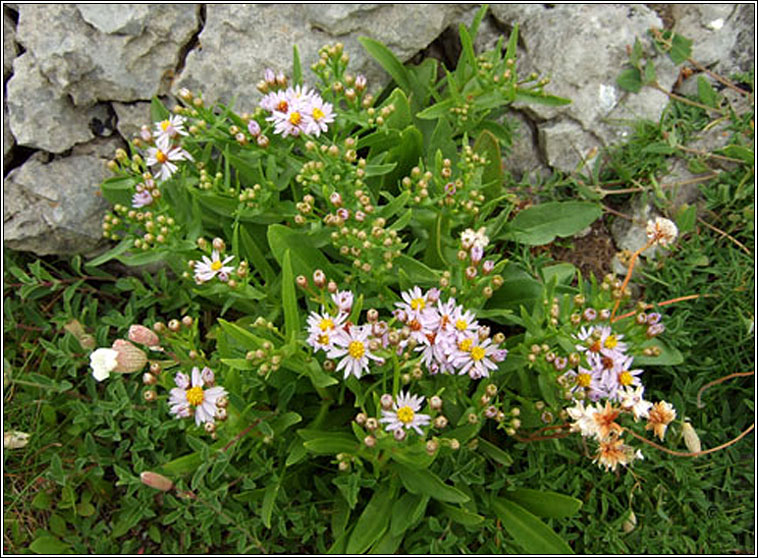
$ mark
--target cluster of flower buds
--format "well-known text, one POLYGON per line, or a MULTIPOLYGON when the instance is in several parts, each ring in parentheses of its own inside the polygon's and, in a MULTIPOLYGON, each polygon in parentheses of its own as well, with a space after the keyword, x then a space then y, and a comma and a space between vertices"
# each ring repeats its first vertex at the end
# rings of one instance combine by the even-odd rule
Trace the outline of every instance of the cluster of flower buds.
POLYGON ((104 236, 113 240, 118 240, 123 237, 134 237, 133 244, 134 248, 145 251, 157 245, 165 245, 180 229, 174 218, 163 214, 157 214, 152 210, 144 211, 127 207, 121 204, 115 204, 113 210, 114 214, 106 214, 102 226, 104 236))
MULTIPOLYGON (((271 372, 275 372, 280 368, 283 357, 280 350, 277 349, 272 342, 265 339, 257 349, 248 351, 245 356, 246 360, 250 362, 257 367, 258 375, 267 377, 271 372)), ((264 327, 270 330, 274 330, 273 324, 259 317, 254 324, 257 327, 264 327)))

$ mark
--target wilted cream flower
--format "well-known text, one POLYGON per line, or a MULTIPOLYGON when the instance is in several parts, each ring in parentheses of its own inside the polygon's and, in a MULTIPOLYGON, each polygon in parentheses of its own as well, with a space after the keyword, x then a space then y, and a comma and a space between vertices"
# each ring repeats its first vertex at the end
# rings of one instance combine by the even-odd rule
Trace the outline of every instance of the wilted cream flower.
POLYGON ((129 341, 120 339, 113 342, 112 348, 117 354, 116 359, 117 363, 113 371, 120 373, 130 373, 137 372, 143 369, 147 362, 147 354, 129 341))
POLYGON ((645 428, 647 430, 653 430, 654 434, 662 441, 664 438, 667 427, 676 417, 676 411, 670 403, 663 401, 659 401, 653 405, 652 409, 649 412, 648 423, 645 428))
POLYGON ((174 485, 170 479, 160 474, 148 471, 146 471, 141 473, 140 478, 141 482, 147 486, 161 491, 166 492, 172 489, 174 485))
POLYGON ((647 238, 651 241, 665 247, 674 242, 678 234, 678 230, 675 224, 669 219, 659 217, 654 220, 650 220, 648 221, 646 230, 647 238))
POLYGON ((28 443, 29 438, 30 434, 24 432, 16 431, 10 431, 8 432, 4 432, 4 448, 9 449, 17 449, 25 447, 28 443))

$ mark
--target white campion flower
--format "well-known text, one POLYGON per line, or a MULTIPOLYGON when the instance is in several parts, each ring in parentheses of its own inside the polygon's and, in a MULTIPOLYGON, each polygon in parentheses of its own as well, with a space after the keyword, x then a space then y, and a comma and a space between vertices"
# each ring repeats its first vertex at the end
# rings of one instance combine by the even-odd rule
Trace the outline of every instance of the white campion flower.
POLYGON ((678 231, 676 225, 670 220, 662 217, 658 217, 654 220, 649 220, 646 229, 647 238, 651 241, 665 247, 673 243, 677 237, 678 231))
POLYGON ((425 397, 412 395, 401 391, 392 405, 392 410, 382 410, 383 417, 378 421, 387 424, 386 430, 392 432, 403 429, 408 430, 413 428, 416 433, 423 437, 423 432, 420 427, 430 424, 431 418, 429 415, 419 413, 425 397))
POLYGON ((108 348, 101 348, 92 352, 90 356, 90 365, 92 369, 93 377, 99 382, 108 378, 110 374, 118 365, 118 358, 119 354, 116 350, 108 348))

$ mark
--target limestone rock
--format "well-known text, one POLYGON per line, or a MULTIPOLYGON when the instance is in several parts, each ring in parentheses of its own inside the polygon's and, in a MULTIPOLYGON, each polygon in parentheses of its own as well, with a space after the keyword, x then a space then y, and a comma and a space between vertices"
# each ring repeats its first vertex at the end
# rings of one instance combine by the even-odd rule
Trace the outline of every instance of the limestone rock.
POLYGON ((548 165, 553 168, 569 171, 577 170, 581 163, 589 157, 595 148, 599 148, 601 143, 595 135, 586 131, 576 122, 568 120, 558 120, 553 122, 540 125, 538 129, 538 136, 541 152, 545 154, 548 165))
POLYGON ((142 126, 146 125, 150 126, 150 102, 139 102, 128 104, 114 102, 112 105, 115 111, 117 118, 117 128, 122 137, 130 141, 134 136, 138 135, 142 126))
POLYGON ((3 80, 7 79, 12 70, 13 61, 18 54, 18 45, 16 44, 15 29, 15 25, 12 19, 3 11, 3 80))
POLYGON ((93 155, 79 155, 56 159, 46 163, 44 154, 37 153, 20 167, 10 172, 3 182, 4 200, 4 243, 8 248, 33 252, 39 255, 85 253, 94 249, 101 240, 101 227, 102 217, 108 205, 100 195, 99 185, 109 174, 102 159, 93 155))
POLYGON ((185 87, 196 93, 200 91, 208 102, 237 100, 235 107, 247 111, 261 98, 255 87, 267 67, 291 74, 293 45, 298 46, 305 82, 314 83, 309 67, 318 59, 317 52, 324 44, 342 42, 350 58, 350 73, 362 72, 369 78, 369 86, 377 87, 387 80, 386 76, 370 58, 357 40, 362 35, 381 41, 402 60, 406 60, 433 41, 459 14, 472 8, 463 5, 385 4, 258 4, 236 5, 208 4, 205 27, 198 38, 201 46, 189 52, 184 69, 174 85, 173 90, 185 87))
MULTIPOLYGON (((558 149, 558 152, 544 152, 545 159, 554 167, 566 171, 573 170, 581 160, 580 154, 598 145, 610 145, 628 133, 623 121, 637 118, 658 119, 668 99, 664 94, 648 88, 635 95, 628 94, 616 86, 616 80, 627 59, 626 46, 634 43, 636 36, 644 43, 647 30, 652 26, 661 27, 661 22, 653 11, 642 5, 520 5, 492 5, 493 14, 502 22, 511 25, 520 24, 519 35, 526 51, 519 54, 518 67, 520 77, 533 72, 551 79, 545 90, 551 94, 571 99, 571 105, 554 107, 530 103, 522 108, 538 121, 551 121, 541 133, 543 149, 558 149), (553 139, 570 137, 570 127, 577 132, 570 148, 553 139), (564 122, 552 122, 562 116, 564 122)), ((676 68, 664 57, 657 57, 658 79, 664 88, 670 87, 677 75, 676 68)))
POLYGON ((150 15, 150 7, 143 4, 78 4, 77 8, 83 19, 99 31, 106 34, 132 35, 136 36, 142 33, 147 25, 150 15))
POLYGON ((18 144, 60 154, 77 143, 88 141, 94 137, 89 125, 90 119, 86 110, 74 107, 68 98, 58 93, 40 71, 32 55, 28 51, 14 61, 14 73, 8 83, 6 100, 8 111, 10 128, 18 144))
POLYGON ((6 167, 11 159, 11 153, 16 141, 11 133, 8 116, 7 107, 3 105, 3 163, 6 167))
POLYGON ((504 167, 517 181, 526 178, 531 182, 539 176, 545 176, 549 172, 547 167, 540 157, 540 152, 538 148, 538 139, 536 127, 520 111, 510 111, 505 116, 511 124, 516 124, 513 136, 513 141, 509 153, 503 160, 504 167))
POLYGON ((18 39, 37 62, 41 72, 59 94, 69 95, 76 106, 89 105, 99 100, 115 100, 125 102, 148 99, 166 89, 179 60, 181 50, 198 28, 197 6, 189 4, 153 5, 122 5, 24 4, 19 6, 18 39))
POLYGON ((735 47, 739 32, 750 28, 740 19, 738 7, 733 4, 676 4, 671 6, 671 11, 675 21, 673 29, 677 32, 693 41, 692 50, 692 57, 700 63, 708 67, 716 66, 717 71, 729 73, 737 69, 729 59, 729 55, 735 47))

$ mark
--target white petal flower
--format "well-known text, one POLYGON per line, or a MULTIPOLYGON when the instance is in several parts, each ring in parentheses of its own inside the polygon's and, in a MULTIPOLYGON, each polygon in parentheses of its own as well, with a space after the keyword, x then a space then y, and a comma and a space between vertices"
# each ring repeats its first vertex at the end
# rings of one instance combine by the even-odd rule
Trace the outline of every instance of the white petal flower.
POLYGON ((371 327, 351 325, 347 332, 343 329, 339 331, 334 340, 334 346, 327 354, 327 359, 342 358, 336 367, 336 371, 344 370, 344 379, 347 379, 351 374, 358 378, 360 378, 364 372, 368 372, 369 359, 377 361, 380 365, 384 363, 384 359, 374 355, 369 351, 367 339, 371 331, 371 327))
POLYGON ((418 413, 424 401, 424 396, 416 396, 409 393, 400 392, 392 406, 392 410, 383 410, 380 422, 387 424, 386 431, 395 431, 401 429, 409 429, 413 428, 415 432, 423 437, 423 432, 420 427, 430 424, 431 418, 429 415, 418 413))
POLYGON ((211 280, 217 275, 223 277, 233 271, 234 267, 225 265, 235 257, 231 254, 222 261, 220 257, 219 251, 214 249, 210 257, 203 255, 201 261, 195 263, 195 282, 202 283, 211 280))
POLYGON ((202 372, 195 366, 192 370, 191 387, 187 376, 181 372, 177 374, 175 380, 177 387, 171 389, 169 398, 170 412, 180 418, 185 418, 194 414, 196 425, 208 422, 214 423, 216 413, 218 409, 218 399, 228 393, 223 387, 215 386, 205 390, 204 373, 207 378, 210 368, 202 372))

